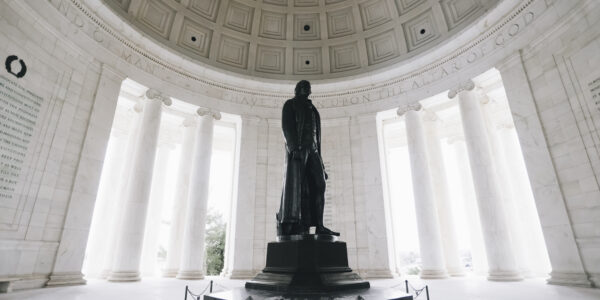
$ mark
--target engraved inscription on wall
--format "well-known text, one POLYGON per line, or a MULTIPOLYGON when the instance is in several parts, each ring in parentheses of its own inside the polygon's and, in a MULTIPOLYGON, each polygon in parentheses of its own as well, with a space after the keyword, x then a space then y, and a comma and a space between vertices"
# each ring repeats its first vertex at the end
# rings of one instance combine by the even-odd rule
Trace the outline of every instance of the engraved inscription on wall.
POLYGON ((593 106, 597 111, 600 111, 600 77, 597 77, 588 83, 588 87, 591 94, 591 98, 593 106))
POLYGON ((11 202, 15 192, 15 188, 22 168, 40 110, 43 99, 20 85, 4 76, 0 75, 0 204, 6 205, 11 202))

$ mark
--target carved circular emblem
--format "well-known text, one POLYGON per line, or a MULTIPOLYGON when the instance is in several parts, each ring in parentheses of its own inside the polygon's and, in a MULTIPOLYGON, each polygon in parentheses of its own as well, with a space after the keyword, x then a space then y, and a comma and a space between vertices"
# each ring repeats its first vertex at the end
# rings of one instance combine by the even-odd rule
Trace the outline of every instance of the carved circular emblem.
POLYGON ((27 69, 25 62, 21 59, 20 59, 15 55, 11 55, 6 58, 5 65, 6 70, 11 74, 17 77, 17 78, 21 78, 25 76, 27 69), (15 73, 12 69, 12 63, 17 60, 18 60, 19 63, 21 68, 19 72, 15 73))

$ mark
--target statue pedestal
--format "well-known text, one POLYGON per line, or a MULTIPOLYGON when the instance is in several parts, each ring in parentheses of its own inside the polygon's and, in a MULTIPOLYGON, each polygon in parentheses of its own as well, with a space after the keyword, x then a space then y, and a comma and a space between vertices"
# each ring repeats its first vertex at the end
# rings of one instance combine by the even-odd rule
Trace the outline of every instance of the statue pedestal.
POLYGON ((252 280, 245 283, 246 288, 254 289, 296 293, 312 293, 338 291, 352 289, 366 289, 370 287, 369 282, 363 280, 349 268, 348 263, 346 243, 338 241, 336 237, 327 235, 298 235, 294 236, 281 236, 277 242, 270 242, 267 249, 266 268, 252 280))
POLYGON ((294 235, 278 237, 278 241, 268 243, 266 266, 253 280, 246 282, 245 287, 203 296, 207 300, 288 299, 334 299, 397 300, 413 300, 412 296, 398 290, 382 288, 370 288, 369 282, 364 280, 350 269, 348 265, 346 242, 337 241, 337 237, 328 235, 294 235))

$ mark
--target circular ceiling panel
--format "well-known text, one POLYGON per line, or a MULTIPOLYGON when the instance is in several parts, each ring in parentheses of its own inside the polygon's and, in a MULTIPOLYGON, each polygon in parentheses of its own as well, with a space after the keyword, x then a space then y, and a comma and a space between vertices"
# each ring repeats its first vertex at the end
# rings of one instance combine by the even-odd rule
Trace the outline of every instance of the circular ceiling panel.
POLYGON ((317 79, 336 78, 364 73, 395 64, 447 40, 453 35, 473 22, 496 4, 499 0, 369 0, 365 1, 339 0, 103 0, 128 22, 158 42, 196 61, 222 69, 246 75, 275 79, 317 79))

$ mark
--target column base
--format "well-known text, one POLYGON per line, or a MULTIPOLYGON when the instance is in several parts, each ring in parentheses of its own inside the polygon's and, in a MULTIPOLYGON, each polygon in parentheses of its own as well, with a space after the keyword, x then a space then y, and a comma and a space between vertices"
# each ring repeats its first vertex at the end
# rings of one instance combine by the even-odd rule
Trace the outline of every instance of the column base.
POLYGON ((139 281, 141 280, 140 273, 137 271, 112 271, 107 278, 108 281, 115 282, 124 282, 139 281))
POLYGON ((567 272, 560 272, 553 271, 549 274, 551 276, 547 281, 548 284, 569 286, 588 287, 592 287, 592 283, 589 279, 585 273, 567 272))
POLYGON ((224 275, 224 277, 231 279, 250 279, 256 276, 256 273, 252 270, 233 270, 224 275))
POLYGON ((523 276, 517 271, 489 271, 487 279, 490 281, 521 281, 523 280, 523 276))
POLYGON ((50 287, 55 286, 81 285, 86 284, 86 280, 82 277, 84 276, 80 271, 75 273, 55 273, 50 276, 50 281, 46 282, 46 286, 50 287))
POLYGON ((182 271, 180 270, 176 276, 177 279, 192 280, 199 280, 204 279, 204 275, 202 271, 196 270, 190 270, 182 271))
POLYGON ((172 278, 176 277, 178 273, 178 269, 166 269, 162 271, 162 277, 172 278))
POLYGON ((437 269, 424 269, 420 271, 419 277, 423 279, 443 279, 448 277, 448 273, 444 270, 437 269))

